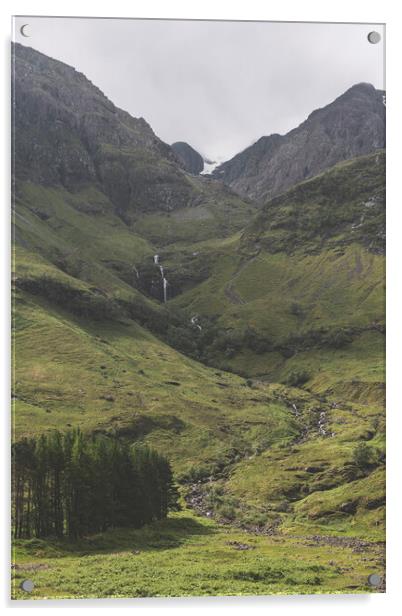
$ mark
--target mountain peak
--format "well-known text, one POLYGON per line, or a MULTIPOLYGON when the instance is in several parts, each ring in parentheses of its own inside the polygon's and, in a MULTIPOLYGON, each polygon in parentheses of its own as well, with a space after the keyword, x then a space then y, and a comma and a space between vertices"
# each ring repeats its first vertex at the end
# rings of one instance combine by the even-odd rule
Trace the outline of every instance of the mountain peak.
POLYGON ((363 82, 359 82, 351 86, 347 90, 334 100, 331 104, 335 104, 340 101, 350 101, 355 98, 364 99, 374 100, 382 97, 383 93, 383 90, 378 90, 370 83, 363 82))
POLYGON ((376 89, 373 84, 366 82, 358 82, 346 90, 344 94, 346 94, 352 92, 359 91, 368 93, 372 93, 376 91, 376 89))
POLYGON ((312 112, 304 122, 284 136, 276 135, 261 138, 253 145, 221 165, 214 171, 214 175, 222 180, 241 195, 260 201, 265 200, 281 193, 294 184, 314 176, 341 161, 370 153, 385 146, 385 108, 383 102, 383 92, 374 88, 373 84, 361 82, 353 85, 331 103, 312 112))
POLYGON ((204 160, 202 156, 190 145, 186 142, 179 141, 172 144, 171 147, 176 154, 179 159, 183 168, 190 173, 194 175, 198 175, 203 171, 204 167, 204 160))

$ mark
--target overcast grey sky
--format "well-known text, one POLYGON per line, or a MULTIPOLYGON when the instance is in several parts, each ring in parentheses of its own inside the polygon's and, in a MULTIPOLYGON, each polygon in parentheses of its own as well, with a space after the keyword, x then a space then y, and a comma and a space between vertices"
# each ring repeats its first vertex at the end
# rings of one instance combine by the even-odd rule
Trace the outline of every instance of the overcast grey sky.
POLYGON ((158 136, 167 142, 186 141, 203 154, 213 159, 226 160, 264 135, 286 132, 301 123, 312 110, 327 104, 355 83, 365 81, 383 89, 383 44, 372 45, 367 40, 367 34, 374 29, 384 34, 382 26, 347 24, 326 24, 142 20, 18 17, 15 21, 15 40, 71 65, 82 72, 117 105, 137 117, 142 116, 149 122, 158 136), (22 24, 29 24, 24 31, 30 38, 24 38, 19 31, 22 24))

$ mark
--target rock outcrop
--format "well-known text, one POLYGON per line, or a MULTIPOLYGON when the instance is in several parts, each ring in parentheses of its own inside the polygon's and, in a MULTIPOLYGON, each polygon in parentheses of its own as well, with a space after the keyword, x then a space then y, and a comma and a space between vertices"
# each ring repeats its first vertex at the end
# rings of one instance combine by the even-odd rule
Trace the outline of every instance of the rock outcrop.
POLYGON ((190 173, 194 175, 198 175, 203 171, 204 167, 204 161, 201 155, 193 148, 188 144, 184 142, 174 142, 171 146, 174 151, 180 160, 184 169, 190 173))

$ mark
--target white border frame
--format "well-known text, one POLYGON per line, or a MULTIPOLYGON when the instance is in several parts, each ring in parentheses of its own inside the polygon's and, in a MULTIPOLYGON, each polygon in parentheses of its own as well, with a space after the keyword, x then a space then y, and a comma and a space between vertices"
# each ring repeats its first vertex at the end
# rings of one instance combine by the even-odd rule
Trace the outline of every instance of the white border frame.
POLYGON ((281 616, 297 612, 298 616, 309 616, 326 612, 370 616, 378 616, 379 610, 387 612, 400 605, 401 535, 399 527, 401 515, 402 491, 399 478, 400 442, 402 435, 402 411, 399 407, 400 348, 402 304, 401 260, 399 250, 402 234, 402 215, 400 167, 402 90, 400 76, 400 60, 402 56, 399 11, 396 2, 365 0, 337 0, 336 4, 309 0, 282 0, 277 3, 249 0, 242 2, 238 0, 202 0, 199 6, 184 0, 149 0, 143 2, 124 0, 90 2, 90 0, 60 0, 56 3, 49 0, 6 0, 2 2, 0 26, 3 50, 2 73, 3 95, 1 99, 3 136, 0 152, 3 177, 3 201, 0 228, 2 234, 0 267, 2 286, 1 314, 2 318, 1 361, 2 430, 1 465, 5 495, 1 500, 1 569, 2 603, 5 608, 19 611, 27 608, 52 609, 63 608, 78 613, 87 610, 129 608, 141 613, 163 610, 168 614, 191 612, 195 616, 208 610, 212 615, 224 612, 239 614, 251 609, 257 614, 266 614, 268 610, 281 610, 281 616), (13 15, 38 15, 115 17, 260 20, 273 21, 313 21, 371 23, 386 23, 387 29, 387 322, 387 537, 387 593, 382 595, 322 595, 282 597, 175 599, 95 600, 11 602, 8 598, 10 590, 9 579, 9 453, 10 433, 9 408, 10 377, 9 358, 10 323, 9 278, 10 217, 9 213, 10 193, 10 57, 11 17, 13 15))

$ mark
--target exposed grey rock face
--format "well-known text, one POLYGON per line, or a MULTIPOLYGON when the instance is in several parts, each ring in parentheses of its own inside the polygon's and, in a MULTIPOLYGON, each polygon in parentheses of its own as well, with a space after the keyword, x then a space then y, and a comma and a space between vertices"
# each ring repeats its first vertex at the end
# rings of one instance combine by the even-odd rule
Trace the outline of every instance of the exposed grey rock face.
POLYGON ((82 74, 66 64, 48 57, 31 48, 16 44, 13 47, 13 77, 14 107, 13 111, 14 131, 14 169, 18 188, 18 180, 27 180, 44 185, 62 185, 68 190, 76 190, 87 184, 96 185, 110 198, 120 216, 127 221, 134 211, 168 210, 193 204, 195 197, 199 198, 180 167, 178 159, 170 146, 161 141, 143 118, 135 118, 117 107, 95 86, 82 74))
POLYGON ((375 89, 371 84, 361 83, 353 86, 329 105, 311 113, 307 120, 284 136, 276 134, 260 138, 257 142, 214 170, 213 176, 224 181, 240 194, 259 201, 264 201, 284 191, 298 182, 316 175, 340 161, 367 154, 385 146, 385 107, 383 101, 383 92, 375 89))
POLYGON ((193 148, 188 144, 184 142, 174 142, 171 146, 174 151, 180 160, 184 169, 190 173, 196 175, 202 172, 204 168, 204 161, 201 155, 193 148))
POLYGON ((81 180, 93 180, 97 178, 102 151, 111 148, 144 148, 153 154, 175 160, 175 156, 168 145, 159 140, 143 118, 134 118, 124 111, 119 109, 95 86, 85 76, 66 64, 52 59, 31 48, 14 43, 13 48, 13 77, 14 99, 19 102, 14 108, 16 169, 20 175, 46 183, 75 184, 81 180))
POLYGON ((31 48, 14 43, 12 48, 13 62, 13 87, 14 161, 15 187, 17 196, 21 180, 45 186, 62 186, 69 191, 74 192, 88 186, 104 193, 111 202, 117 215, 129 225, 135 225, 139 214, 154 212, 170 212, 181 208, 216 205, 230 209, 232 204, 238 214, 225 225, 221 225, 222 233, 229 233, 232 228, 241 228, 253 207, 250 203, 244 205, 244 220, 241 211, 242 201, 225 184, 202 177, 192 178, 183 170, 182 163, 171 147, 159 139, 143 118, 135 118, 117 107, 82 74, 66 64, 48 57, 31 48))

